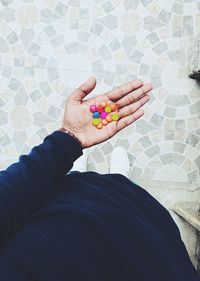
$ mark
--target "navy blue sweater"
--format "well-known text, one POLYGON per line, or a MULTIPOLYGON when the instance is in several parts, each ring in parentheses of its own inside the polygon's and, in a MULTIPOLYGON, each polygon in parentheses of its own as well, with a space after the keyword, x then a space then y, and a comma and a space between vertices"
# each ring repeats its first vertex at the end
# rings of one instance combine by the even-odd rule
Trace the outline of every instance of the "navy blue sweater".
POLYGON ((57 131, 47 137, 42 144, 34 148, 28 156, 21 156, 18 163, 11 165, 7 170, 0 172, 0 281, 74 281, 78 280, 95 281, 123 281, 145 281, 149 280, 164 281, 199 281, 195 270, 190 261, 184 245, 181 241, 179 231, 168 212, 151 196, 144 190, 120 174, 102 175, 92 172, 65 175, 72 166, 74 161, 82 154, 81 148, 77 142, 67 134, 57 131))

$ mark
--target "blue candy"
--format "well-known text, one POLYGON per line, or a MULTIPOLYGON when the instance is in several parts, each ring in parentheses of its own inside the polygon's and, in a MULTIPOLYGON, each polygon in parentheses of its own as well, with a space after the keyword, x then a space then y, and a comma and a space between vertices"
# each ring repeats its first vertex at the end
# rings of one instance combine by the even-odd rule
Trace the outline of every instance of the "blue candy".
POLYGON ((93 114, 93 118, 99 118, 100 117, 100 113, 98 112, 94 112, 93 114))

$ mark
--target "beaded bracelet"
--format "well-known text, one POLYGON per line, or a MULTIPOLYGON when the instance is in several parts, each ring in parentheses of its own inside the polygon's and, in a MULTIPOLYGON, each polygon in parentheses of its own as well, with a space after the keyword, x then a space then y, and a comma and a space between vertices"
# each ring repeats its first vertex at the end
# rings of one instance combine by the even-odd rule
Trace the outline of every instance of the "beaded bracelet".
POLYGON ((71 132, 67 130, 63 127, 59 129, 60 130, 57 130, 65 133, 69 135, 80 145, 82 149, 84 148, 80 140, 71 132))

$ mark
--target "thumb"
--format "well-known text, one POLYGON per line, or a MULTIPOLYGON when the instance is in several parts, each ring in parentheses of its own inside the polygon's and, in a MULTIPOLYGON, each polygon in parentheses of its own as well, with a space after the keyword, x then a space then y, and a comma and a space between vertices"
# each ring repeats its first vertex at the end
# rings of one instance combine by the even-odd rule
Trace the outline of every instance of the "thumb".
POLYGON ((92 78, 89 78, 86 82, 79 86, 79 88, 78 88, 73 92, 71 96, 71 100, 73 100, 75 102, 81 103, 82 101, 85 97, 87 95, 95 88, 96 84, 96 79, 94 77, 90 77, 92 78))

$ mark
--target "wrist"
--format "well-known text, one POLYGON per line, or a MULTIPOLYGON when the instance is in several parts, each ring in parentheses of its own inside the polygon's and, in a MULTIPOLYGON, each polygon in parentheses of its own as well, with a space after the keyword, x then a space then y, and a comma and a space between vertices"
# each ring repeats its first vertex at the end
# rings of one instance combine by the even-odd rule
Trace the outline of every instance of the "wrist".
POLYGON ((62 128, 58 129, 58 131, 65 133, 69 135, 79 144, 82 149, 84 148, 83 144, 82 143, 78 137, 73 133, 69 130, 64 128, 65 127, 60 127, 62 128))

